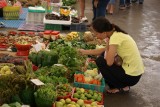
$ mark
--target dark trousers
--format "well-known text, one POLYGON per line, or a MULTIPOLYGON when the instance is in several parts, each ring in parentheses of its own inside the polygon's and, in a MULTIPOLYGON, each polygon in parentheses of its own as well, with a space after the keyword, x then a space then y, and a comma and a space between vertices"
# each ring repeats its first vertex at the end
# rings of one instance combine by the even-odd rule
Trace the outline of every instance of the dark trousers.
POLYGON ((131 0, 120 0, 120 6, 125 6, 125 4, 128 5, 131 3, 131 0))
POLYGON ((104 16, 105 18, 106 12, 106 8, 109 2, 109 0, 99 0, 98 3, 97 8, 94 7, 94 0, 92 0, 93 12, 93 19, 91 20, 95 20, 95 19, 100 16, 104 16))
POLYGON ((136 76, 132 76, 125 74, 125 72, 123 68, 121 67, 123 66, 118 66, 114 64, 112 66, 108 66, 105 59, 104 58, 104 52, 103 54, 99 56, 96 60, 96 64, 97 64, 99 70, 103 76, 105 80, 105 81, 109 86, 111 88, 123 88, 127 86, 132 86, 136 84, 137 84, 137 83, 139 80, 141 76, 142 75, 136 76))

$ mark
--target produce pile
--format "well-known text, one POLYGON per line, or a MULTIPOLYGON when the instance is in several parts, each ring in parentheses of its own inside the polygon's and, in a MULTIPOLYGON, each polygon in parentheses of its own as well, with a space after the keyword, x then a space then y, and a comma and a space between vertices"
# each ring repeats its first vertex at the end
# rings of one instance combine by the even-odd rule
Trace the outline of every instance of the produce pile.
POLYGON ((91 103, 95 101, 99 104, 102 103, 103 99, 103 97, 102 93, 100 93, 94 90, 95 91, 91 90, 86 90, 83 88, 75 88, 72 98, 77 101, 79 99, 81 99, 85 101, 83 102, 91 103))
POLYGON ((98 105, 97 102, 92 102, 91 104, 87 104, 83 101, 85 100, 80 99, 76 101, 73 101, 69 98, 65 99, 61 99, 58 101, 56 101, 55 105, 52 107, 102 107, 102 105, 98 105))
POLYGON ((1 33, 0 36, 0 50, 7 50, 8 48, 13 49, 15 46, 15 44, 22 45, 34 44, 36 41, 36 40, 40 40, 42 36, 41 35, 40 33, 36 33, 36 34, 32 32, 27 32, 29 33, 23 32, 9 31, 5 33, 1 33))
POLYGON ((25 57, 17 57, 7 54, 0 53, 0 63, 11 63, 15 65, 23 65, 24 63, 24 61, 25 57))
POLYGON ((76 3, 76 0, 62 0, 64 6, 70 6, 76 3))
POLYGON ((10 65, 12 64, 9 65, 9 64, 4 65, 6 64, 2 65, 0 65, 0 75, 8 75, 14 73, 11 71, 11 67, 14 67, 10 65))
MULTIPOLYGON (((28 58, 22 59, 22 63, 18 64, 11 64, 6 61, 10 60, 13 61, 13 57, 5 54, 1 54, 0 61, 9 63, 8 65, 4 64, 0 67, 0 93, 0 105, 7 104, 12 107, 11 103, 15 103, 17 102, 22 105, 24 104, 33 107, 92 107, 102 107, 103 103, 103 94, 94 88, 88 89, 75 87, 72 83, 76 82, 77 83, 82 83, 89 86, 91 83, 93 87, 101 87, 102 83, 102 77, 99 73, 96 65, 93 58, 92 62, 87 59, 91 56, 83 56, 76 50, 81 48, 86 49, 94 49, 97 47, 96 44, 88 44, 89 38, 91 38, 91 32, 86 34, 77 32, 71 32, 66 34, 59 34, 59 37, 54 41, 49 38, 42 39, 50 41, 46 45, 47 49, 43 49, 37 52, 34 51, 29 54, 28 58), (34 79, 38 80, 45 85, 38 85, 30 80, 34 79), (33 71, 33 65, 38 67, 37 71, 33 71), (78 71, 80 74, 75 73, 78 71)), ((20 33, 22 38, 26 33, 20 33)), ((18 36, 17 33, 13 36, 18 36)), ((29 41, 32 39, 28 39, 29 41)), ((26 37, 23 38, 27 39, 26 37)), ((16 57, 19 58, 21 57, 16 57)), ((14 106, 17 107, 19 106, 14 106)))

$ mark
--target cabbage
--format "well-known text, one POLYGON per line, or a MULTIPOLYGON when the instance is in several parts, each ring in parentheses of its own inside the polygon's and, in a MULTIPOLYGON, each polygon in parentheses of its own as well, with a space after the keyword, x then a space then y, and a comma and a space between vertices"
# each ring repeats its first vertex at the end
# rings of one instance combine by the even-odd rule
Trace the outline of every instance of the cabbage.
POLYGON ((92 69, 94 70, 86 70, 84 74, 85 76, 89 76, 94 77, 98 75, 98 71, 97 68, 92 69))
POLYGON ((85 78, 84 78, 86 83, 89 83, 93 78, 90 76, 85 76, 85 78))

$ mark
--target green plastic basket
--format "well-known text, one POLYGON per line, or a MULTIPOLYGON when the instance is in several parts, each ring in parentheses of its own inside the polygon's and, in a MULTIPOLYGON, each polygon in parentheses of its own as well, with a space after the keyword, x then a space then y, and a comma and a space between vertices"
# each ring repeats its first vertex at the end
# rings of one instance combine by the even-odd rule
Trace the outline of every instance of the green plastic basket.
MULTIPOLYGON (((104 92, 105 86, 105 82, 104 77, 101 81, 101 85, 89 84, 82 83, 76 82, 74 79, 74 84, 72 84, 76 87, 78 87, 88 89, 95 90, 100 92, 104 92)), ((76 74, 82 74, 84 73, 80 71, 76 71, 76 74)))
POLYGON ((6 20, 18 20, 20 15, 20 7, 18 6, 7 6, 3 8, 3 18, 6 20))
POLYGON ((62 29, 62 25, 52 24, 45 24, 45 30, 54 30, 61 31, 62 29))
POLYGON ((45 10, 34 10, 28 9, 28 12, 35 13, 45 13, 45 10))

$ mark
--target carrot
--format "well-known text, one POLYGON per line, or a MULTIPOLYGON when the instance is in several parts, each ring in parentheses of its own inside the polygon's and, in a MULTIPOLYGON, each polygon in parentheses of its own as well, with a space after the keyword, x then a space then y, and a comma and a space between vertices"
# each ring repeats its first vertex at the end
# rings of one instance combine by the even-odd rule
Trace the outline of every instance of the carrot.
POLYGON ((94 80, 90 81, 90 84, 100 85, 102 83, 98 80, 96 79, 92 79, 94 80))
POLYGON ((101 85, 101 83, 98 79, 97 84, 97 85, 101 85))
POLYGON ((83 82, 83 78, 81 77, 80 76, 77 80, 77 82, 83 82))

